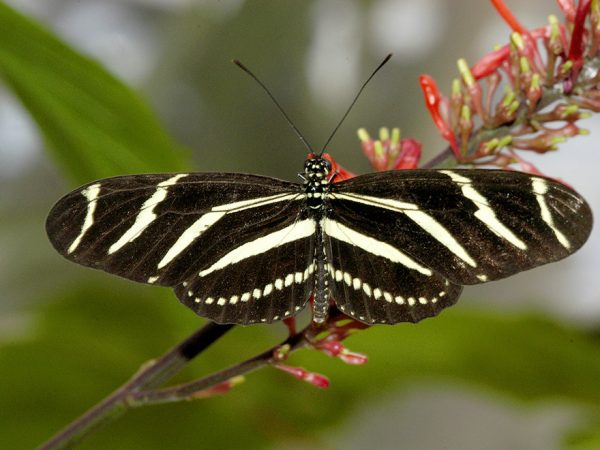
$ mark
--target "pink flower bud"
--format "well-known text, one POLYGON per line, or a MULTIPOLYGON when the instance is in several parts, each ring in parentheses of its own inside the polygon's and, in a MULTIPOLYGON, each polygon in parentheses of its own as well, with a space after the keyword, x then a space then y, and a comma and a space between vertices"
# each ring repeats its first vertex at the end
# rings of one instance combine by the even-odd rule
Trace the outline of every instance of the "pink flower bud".
POLYGON ((403 169, 415 169, 417 168, 422 154, 421 143, 414 139, 407 138, 409 139, 402 139, 400 152, 395 161, 392 169, 400 170, 403 169))
POLYGON ((421 75, 419 78, 419 83, 423 92, 426 106, 435 124, 443 138, 449 143, 454 153, 456 158, 460 160, 462 156, 459 149, 454 132, 451 126, 442 116, 440 110, 441 95, 434 79, 427 75, 421 75))
POLYGON ((361 365, 368 362, 368 358, 366 355, 350 351, 346 348, 338 340, 327 340, 319 343, 314 347, 331 357, 335 357, 340 359, 347 364, 356 365, 361 365))
POLYGON ((364 354, 353 352, 347 350, 338 356, 344 363, 352 365, 362 365, 368 363, 368 357, 364 354))
POLYGON ((193 393, 189 397, 190 400, 206 398, 218 395, 222 395, 228 393, 231 389, 237 385, 242 383, 246 379, 242 376, 237 376, 230 379, 220 383, 204 390, 193 393))
POLYGON ((281 364, 277 364, 273 366, 285 372, 290 374, 296 378, 300 380, 304 381, 316 387, 323 389, 328 388, 330 383, 327 377, 323 375, 316 373, 310 372, 300 367, 294 367, 281 364))
POLYGON ((479 60, 471 69, 471 71, 475 79, 480 79, 488 76, 500 68, 501 64, 509 58, 510 50, 508 44, 499 49, 488 54, 479 60))
POLYGON ((327 341, 318 343, 316 347, 324 353, 332 357, 336 357, 344 350, 344 346, 337 340, 327 341))
POLYGON ((329 387, 330 383, 329 379, 326 377, 320 374, 316 373, 308 372, 306 376, 303 380, 321 389, 325 389, 329 387))

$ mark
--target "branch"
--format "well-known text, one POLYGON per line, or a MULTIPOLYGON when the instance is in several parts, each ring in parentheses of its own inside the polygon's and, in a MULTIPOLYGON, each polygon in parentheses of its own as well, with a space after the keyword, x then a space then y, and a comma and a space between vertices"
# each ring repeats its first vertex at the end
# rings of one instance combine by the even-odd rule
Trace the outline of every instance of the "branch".
POLYGON ((139 371, 127 382, 102 401, 81 416, 45 443, 40 446, 38 450, 44 450, 70 448, 91 432, 107 422, 114 420, 128 410, 130 405, 127 400, 133 393, 159 386, 171 378, 190 362, 195 357, 231 329, 234 325, 219 325, 211 322, 203 327, 172 349, 156 360, 151 360, 142 365, 139 371))
POLYGON ((310 344, 309 335, 309 331, 314 328, 310 325, 300 332, 290 336, 286 340, 266 351, 245 361, 195 381, 164 389, 147 391, 135 392, 131 393, 128 399, 128 405, 136 407, 151 404, 167 403, 193 399, 206 390, 219 385, 231 379, 251 372, 265 366, 279 362, 282 358, 278 356, 277 350, 281 348, 286 348, 286 355, 292 352, 300 349, 310 344))
POLYGON ((455 162, 453 150, 449 145, 448 147, 441 151, 434 157, 425 163, 420 166, 423 169, 429 169, 441 166, 444 162, 451 159, 455 162))
MULTIPOLYGON (((250 359, 197 380, 187 383, 162 389, 157 389, 181 370, 192 360, 231 329, 234 325, 219 325, 211 322, 159 358, 145 363, 131 379, 48 441, 40 446, 37 450, 50 450, 70 448, 101 426, 114 420, 130 409, 148 405, 195 399, 223 393, 230 389, 234 384, 231 380, 265 366, 270 365, 286 370, 280 363, 293 352, 302 348, 311 347, 322 351, 329 356, 336 357, 349 364, 364 364, 366 357, 348 351, 339 343, 356 330, 369 327, 366 325, 348 318, 332 306, 326 323, 318 326, 312 322, 299 332, 295 332, 293 326, 287 339, 250 359)), ((301 370, 304 376, 294 375, 319 387, 324 387, 311 379, 315 374, 301 370)))

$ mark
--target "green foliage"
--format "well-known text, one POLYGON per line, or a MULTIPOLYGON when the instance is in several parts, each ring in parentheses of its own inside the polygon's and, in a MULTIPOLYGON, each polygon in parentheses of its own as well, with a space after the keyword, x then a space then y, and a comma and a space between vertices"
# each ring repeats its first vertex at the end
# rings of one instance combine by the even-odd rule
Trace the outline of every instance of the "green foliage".
MULTIPOLYGON (((460 306, 418 326, 375 327, 347 341, 351 349, 369 354, 370 363, 359 367, 347 366, 316 352, 304 351, 292 356, 290 363, 329 375, 333 386, 324 392, 270 368, 250 375, 246 381, 224 397, 140 409, 129 413, 85 441, 81 448, 97 449, 164 448, 262 448, 288 440, 311 442, 317 432, 339 423, 367 400, 404 387, 416 380, 450 380, 502 392, 522 401, 561 399, 595 409, 600 402, 600 342, 587 333, 535 315, 504 316, 468 310, 460 306)), ((75 280, 69 289, 44 297, 34 316, 33 334, 19 342, 4 344, 0 351, 0 407, 3 413, 0 423, 0 434, 4 448, 30 448, 38 444, 111 392, 133 374, 144 361, 156 357, 200 326, 201 322, 177 302, 169 290, 143 287, 101 276, 101 282, 75 280)), ((0 3, 0 74, 29 110, 43 133, 51 153, 71 180, 81 182, 100 177, 131 172, 178 170, 185 164, 180 152, 141 99, 97 64, 79 55, 42 28, 0 3)), ((200 357, 178 380, 201 376, 257 354, 283 338, 283 327, 237 327, 200 357)), ((570 443, 598 442, 598 428, 574 437, 570 443)))
POLYGON ((77 53, 40 26, 9 8, 4 3, 0 3, 0 75, 11 87, 34 118, 43 134, 48 149, 73 181, 80 184, 98 178, 134 172, 176 171, 184 168, 184 161, 179 150, 158 122, 149 108, 134 92, 111 75, 99 64, 77 53))
POLYGON ((565 439, 565 443, 567 446, 576 450, 596 450, 600 448, 600 426, 597 419, 594 424, 590 424, 588 428, 584 428, 572 433, 565 439))
MULTIPOLYGON (((332 382, 330 390, 322 391, 269 368, 247 376, 247 381, 225 396, 185 403, 150 407, 132 411, 92 436, 81 448, 193 448, 201 443, 206 448, 261 448, 276 442, 305 439, 338 423, 368 400, 408 386, 414 381, 452 380, 504 392, 522 401, 560 399, 581 404, 597 405, 600 397, 597 381, 600 377, 599 342, 584 333, 532 315, 497 316, 493 314, 456 308, 417 326, 407 324, 394 327, 375 327, 347 341, 351 349, 366 352, 371 360, 364 366, 352 367, 313 351, 301 351, 292 356, 289 363, 327 374, 332 382)), ((101 399, 132 375, 143 362, 162 353, 200 325, 197 319, 173 300, 168 290, 160 290, 161 295, 151 294, 156 290, 121 281, 110 285, 91 282, 58 294, 52 303, 38 312, 35 336, 27 341, 6 345, 0 353, 0 385, 11 388, 0 390, 0 403, 4 411, 11 411, 0 422, 0 435, 10 448, 31 448, 101 399)), ((283 337, 283 326, 278 327, 279 336, 273 336, 273 327, 256 326, 236 329, 201 356, 185 374, 185 379, 197 377, 249 357, 272 345, 283 337)))

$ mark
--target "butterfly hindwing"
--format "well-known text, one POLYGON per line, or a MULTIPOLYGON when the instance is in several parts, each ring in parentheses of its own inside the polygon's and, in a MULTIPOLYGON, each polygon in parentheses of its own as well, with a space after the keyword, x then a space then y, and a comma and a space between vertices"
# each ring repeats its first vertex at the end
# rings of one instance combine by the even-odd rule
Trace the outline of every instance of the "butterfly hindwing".
POLYGON ((340 310, 347 315, 367 324, 379 323, 394 324, 400 322, 417 322, 425 318, 437 315, 442 309, 455 303, 461 293, 462 287, 453 283, 405 255, 386 247, 382 242, 373 238, 361 237, 354 231, 348 229, 331 219, 325 226, 329 257, 328 269, 332 296, 340 310))
MULTIPOLYGON (((283 244, 279 244, 284 237, 280 234, 274 243, 278 244, 265 251, 240 260, 236 263, 221 268, 217 259, 212 271, 208 266, 193 274, 184 282, 175 289, 176 294, 183 303, 200 315, 219 323, 231 323, 248 324, 258 322, 268 323, 293 316, 303 309, 312 292, 315 267, 313 260, 314 246, 314 239, 312 235, 283 244)), ((290 227, 310 227, 310 222, 306 220, 296 220, 290 227)), ((236 258, 242 256, 240 251, 249 247, 239 247, 236 258)), ((256 239, 269 240, 269 234, 256 239)), ((288 233, 296 233, 292 229, 288 233)))

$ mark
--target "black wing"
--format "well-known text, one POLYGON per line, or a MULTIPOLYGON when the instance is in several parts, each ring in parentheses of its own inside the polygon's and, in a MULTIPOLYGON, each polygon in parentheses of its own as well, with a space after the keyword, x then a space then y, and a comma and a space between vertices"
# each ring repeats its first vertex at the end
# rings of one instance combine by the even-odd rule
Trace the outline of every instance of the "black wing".
POLYGON ((306 304, 312 285, 313 225, 302 213, 304 196, 299 185, 275 179, 241 174, 192 173, 124 176, 100 180, 73 191, 58 202, 49 214, 46 226, 48 235, 55 248, 65 257, 75 262, 140 282, 174 287, 180 300, 199 314, 221 323, 235 323, 270 322, 294 313, 306 304))
POLYGON ((462 286, 452 283, 440 274, 431 272, 423 266, 408 267, 402 263, 392 263, 387 258, 371 253, 375 246, 370 246, 369 250, 362 248, 354 234, 330 221, 326 228, 328 232, 329 271, 331 294, 339 309, 346 314, 368 324, 377 323, 395 324, 401 322, 417 322, 425 318, 436 315, 443 309, 454 304, 462 291, 462 286))
POLYGON ((490 170, 414 170, 373 173, 357 177, 334 185, 330 197, 330 212, 324 226, 329 245, 333 297, 347 313, 362 321, 392 323, 405 320, 416 321, 435 314, 442 308, 454 303, 460 293, 460 285, 474 284, 506 277, 515 273, 564 258, 578 249, 588 238, 592 225, 592 216, 589 206, 575 191, 555 181, 517 172, 490 170))

